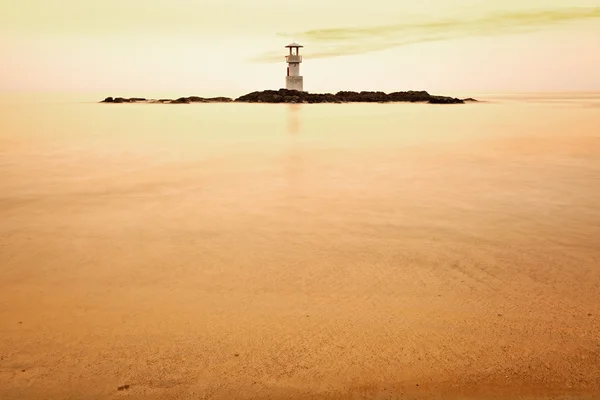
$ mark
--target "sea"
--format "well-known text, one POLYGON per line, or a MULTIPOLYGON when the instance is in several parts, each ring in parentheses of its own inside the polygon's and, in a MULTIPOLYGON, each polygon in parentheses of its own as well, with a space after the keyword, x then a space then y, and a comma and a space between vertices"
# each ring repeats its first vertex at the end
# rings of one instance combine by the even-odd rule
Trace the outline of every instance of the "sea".
POLYGON ((463 95, 480 101, 462 105, 394 104, 99 104, 108 94, 4 94, 0 96, 0 399, 92 398, 189 399, 548 399, 594 399, 600 394, 600 93, 484 93, 463 95))

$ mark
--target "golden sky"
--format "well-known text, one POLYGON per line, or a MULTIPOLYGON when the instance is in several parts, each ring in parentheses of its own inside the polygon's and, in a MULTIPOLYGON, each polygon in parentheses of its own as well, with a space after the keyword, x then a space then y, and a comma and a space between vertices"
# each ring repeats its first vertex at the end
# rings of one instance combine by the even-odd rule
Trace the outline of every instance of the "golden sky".
POLYGON ((1 0, 0 8, 1 91, 98 91, 114 94, 150 95, 154 93, 217 94, 234 95, 253 90, 283 87, 285 74, 284 46, 294 40, 303 44, 305 89, 310 91, 373 90, 387 91, 421 89, 442 92, 600 90, 600 0, 426 0, 414 1, 392 0, 349 1, 329 0, 100 0, 1 0))

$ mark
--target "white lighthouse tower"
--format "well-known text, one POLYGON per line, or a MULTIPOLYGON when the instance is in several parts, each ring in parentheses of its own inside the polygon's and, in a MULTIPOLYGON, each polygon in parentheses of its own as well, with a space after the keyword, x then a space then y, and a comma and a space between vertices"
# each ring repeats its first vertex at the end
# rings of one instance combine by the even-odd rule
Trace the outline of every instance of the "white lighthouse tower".
POLYGON ((286 46, 286 48, 289 48, 289 55, 286 56, 287 68, 286 85, 286 89, 290 90, 294 90, 303 91, 303 78, 300 74, 300 65, 302 62, 302 57, 299 53, 299 48, 304 47, 296 43, 291 44, 286 46))

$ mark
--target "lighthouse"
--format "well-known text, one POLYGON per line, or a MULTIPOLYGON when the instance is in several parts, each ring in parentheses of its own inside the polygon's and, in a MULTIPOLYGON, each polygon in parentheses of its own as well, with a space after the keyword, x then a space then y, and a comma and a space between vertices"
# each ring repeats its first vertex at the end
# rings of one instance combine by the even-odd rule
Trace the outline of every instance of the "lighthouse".
POLYGON ((299 48, 304 47, 296 43, 291 44, 286 46, 286 48, 289 48, 289 55, 286 56, 287 68, 286 85, 286 89, 290 90, 294 90, 303 91, 303 78, 300 74, 300 65, 302 62, 302 57, 299 53, 299 48))

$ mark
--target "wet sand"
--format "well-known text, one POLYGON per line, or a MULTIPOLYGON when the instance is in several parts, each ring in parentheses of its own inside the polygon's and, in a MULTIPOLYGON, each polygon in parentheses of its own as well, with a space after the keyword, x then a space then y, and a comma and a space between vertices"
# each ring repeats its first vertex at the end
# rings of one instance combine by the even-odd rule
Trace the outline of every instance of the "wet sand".
POLYGON ((547 101, 505 98, 488 103, 451 107, 420 105, 330 105, 290 107, 277 105, 110 106, 78 103, 4 104, 0 121, 0 399, 450 399, 598 399, 600 395, 600 141, 598 103, 587 98, 547 101))

